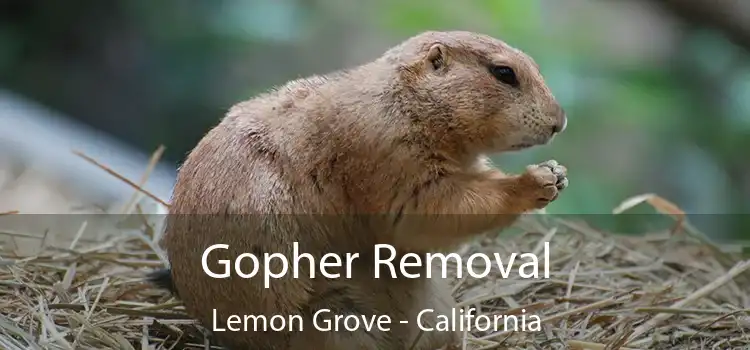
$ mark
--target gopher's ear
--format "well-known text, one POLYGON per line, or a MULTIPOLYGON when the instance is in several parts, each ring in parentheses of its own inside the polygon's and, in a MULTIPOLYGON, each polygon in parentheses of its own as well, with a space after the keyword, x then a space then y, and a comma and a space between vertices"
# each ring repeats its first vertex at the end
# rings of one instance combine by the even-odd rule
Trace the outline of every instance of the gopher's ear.
POLYGON ((443 44, 437 43, 431 46, 427 53, 425 57, 425 64, 428 68, 432 70, 436 70, 441 68, 445 66, 447 62, 447 52, 446 48, 443 44))

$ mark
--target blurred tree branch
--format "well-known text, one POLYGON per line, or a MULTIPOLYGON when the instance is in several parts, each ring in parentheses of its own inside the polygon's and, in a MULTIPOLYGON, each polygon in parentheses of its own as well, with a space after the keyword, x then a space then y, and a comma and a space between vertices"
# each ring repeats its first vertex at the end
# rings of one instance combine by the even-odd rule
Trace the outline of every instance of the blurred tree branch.
POLYGON ((666 10, 691 23, 711 27, 721 32, 731 41, 749 51, 750 51, 750 1, 740 0, 648 0, 653 4, 666 10))

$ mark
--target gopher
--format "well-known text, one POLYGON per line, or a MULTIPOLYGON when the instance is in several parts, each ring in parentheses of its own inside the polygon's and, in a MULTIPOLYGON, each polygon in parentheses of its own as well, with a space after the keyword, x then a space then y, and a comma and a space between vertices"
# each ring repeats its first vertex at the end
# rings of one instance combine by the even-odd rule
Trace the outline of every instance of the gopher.
MULTIPOLYGON (((565 112, 550 91, 532 58, 501 40, 482 34, 464 31, 428 32, 411 37, 370 62, 350 69, 300 79, 235 105, 189 154, 179 170, 162 244, 172 267, 152 274, 151 281, 169 289, 183 301, 187 312, 208 327, 227 328, 227 318, 232 315, 300 315, 305 321, 303 330, 215 331, 216 338, 229 349, 295 350, 300 349, 344 350, 355 349, 436 349, 458 341, 461 334, 453 330, 421 332, 414 316, 423 309, 434 309, 436 314, 450 315, 454 304, 447 281, 440 278, 402 278, 389 276, 373 279, 373 246, 388 243, 400 254, 448 251, 481 234, 505 229, 523 213, 549 205, 568 184, 565 167, 552 160, 528 166, 522 174, 507 174, 491 166, 487 156, 547 144, 568 125, 565 112), (228 244, 228 249, 214 250, 208 265, 212 271, 221 271, 218 259, 233 259, 242 254, 281 254, 291 260, 293 241, 317 260, 327 253, 359 253, 351 278, 310 277, 311 264, 301 263, 299 277, 290 272, 265 286, 261 277, 213 279, 204 272, 200 256, 211 244, 228 244), (339 315, 389 315, 393 321, 389 330, 315 331, 311 316, 323 308, 339 315)), ((260 269, 281 270, 277 261, 264 266, 261 259, 260 269)), ((251 260, 244 259, 243 272, 254 269, 251 260)), ((435 324, 435 317, 426 317, 421 324, 435 324)))

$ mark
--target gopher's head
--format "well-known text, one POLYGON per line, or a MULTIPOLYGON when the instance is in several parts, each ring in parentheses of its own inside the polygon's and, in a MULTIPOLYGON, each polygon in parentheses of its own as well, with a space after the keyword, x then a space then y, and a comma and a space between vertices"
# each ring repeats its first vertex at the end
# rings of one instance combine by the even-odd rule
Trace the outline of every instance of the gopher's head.
POLYGON ((564 111, 551 92, 532 58, 502 41, 488 36, 469 32, 425 32, 409 39, 385 53, 382 60, 396 66, 398 78, 409 88, 401 93, 409 96, 401 101, 413 122, 429 126, 422 129, 442 133, 445 139, 462 147, 480 152, 498 152, 522 149, 547 143, 566 128, 567 119, 564 111))

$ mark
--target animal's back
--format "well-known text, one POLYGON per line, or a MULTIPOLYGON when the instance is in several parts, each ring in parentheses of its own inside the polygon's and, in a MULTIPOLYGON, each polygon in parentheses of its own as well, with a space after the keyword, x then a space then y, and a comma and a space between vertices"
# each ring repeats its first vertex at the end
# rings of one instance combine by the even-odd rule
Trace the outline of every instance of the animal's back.
MULTIPOLYGON (((236 105, 217 126, 207 133, 186 159, 179 172, 163 242, 172 266, 172 276, 177 293, 191 312, 205 324, 213 324, 213 308, 219 316, 235 315, 294 315, 300 313, 309 300, 313 282, 308 278, 290 278, 291 274, 273 281, 269 289, 263 288, 260 274, 251 280, 241 280, 235 276, 225 279, 214 279, 205 273, 201 265, 201 254, 213 244, 228 244, 228 249, 214 250, 208 260, 208 268, 221 273, 227 268, 216 263, 220 259, 231 260, 243 253, 251 253, 261 258, 264 253, 277 253, 292 256, 292 242, 298 242, 301 252, 310 253, 317 258, 326 253, 348 253, 372 245, 373 241, 347 241, 341 233, 351 233, 362 229, 355 216, 333 214, 350 212, 354 205, 342 184, 336 181, 336 167, 346 168, 351 158, 332 149, 344 149, 334 136, 336 111, 325 111, 325 80, 314 80, 308 83, 294 82, 278 90, 236 105), (211 301, 211 309, 205 306, 206 301, 211 301)), ((259 346, 285 343, 279 339, 289 336, 282 332, 270 332, 274 334, 259 334, 250 344, 246 334, 236 336, 238 346, 259 346)), ((280 271, 281 265, 263 266, 261 259, 259 270, 280 271)), ((246 258, 243 271, 248 272, 254 268, 246 258)), ((301 275, 309 275, 303 263, 301 275)), ((373 236, 362 234, 363 239, 373 236)))

